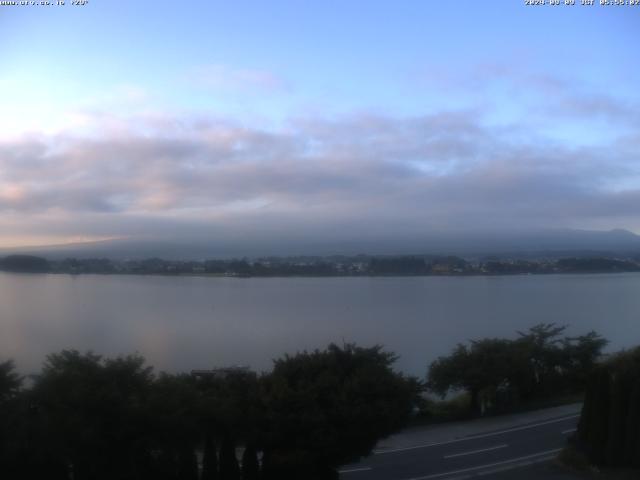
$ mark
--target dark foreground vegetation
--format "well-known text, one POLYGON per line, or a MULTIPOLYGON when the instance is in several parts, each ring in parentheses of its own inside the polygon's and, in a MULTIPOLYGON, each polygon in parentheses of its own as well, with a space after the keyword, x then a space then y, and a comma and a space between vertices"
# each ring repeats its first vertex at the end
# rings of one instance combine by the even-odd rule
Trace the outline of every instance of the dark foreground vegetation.
POLYGON ((95 354, 64 351, 48 356, 40 373, 26 381, 17 374, 11 361, 0 363, 0 479, 104 480, 251 480, 336 479, 337 467, 368 455, 378 440, 404 427, 415 415, 430 420, 438 416, 436 403, 423 393, 450 394, 465 393, 455 399, 469 416, 499 413, 583 390, 591 378, 581 428, 582 443, 596 459, 629 458, 638 452, 639 433, 624 426, 625 422, 638 423, 638 370, 640 351, 600 364, 601 351, 607 342, 593 331, 578 337, 563 336, 566 327, 540 323, 513 339, 488 338, 458 345, 449 356, 441 357, 430 365, 426 384, 391 369, 396 357, 378 346, 369 348, 330 345, 326 350, 301 353, 276 360, 272 372, 260 375, 242 368, 194 371, 189 374, 155 374, 139 355, 105 359, 95 354), (619 447, 624 457, 615 456, 619 447))
MULTIPOLYGON (((526 332, 519 332, 516 340, 493 338, 471 341, 468 345, 459 344, 449 356, 440 357, 430 365, 427 385, 429 390, 442 396, 460 391, 464 392, 464 407, 470 415, 511 411, 523 406, 584 392, 588 377, 595 367, 607 341, 593 331, 577 337, 562 336, 567 327, 542 323, 531 328, 526 332)), ((459 402, 457 398, 449 403, 459 402)))
POLYGON ((336 467, 370 453, 377 440, 401 428, 409 418, 419 391, 419 382, 394 372, 391 367, 396 357, 378 347, 366 348, 330 345, 326 350, 287 356, 276 361, 272 372, 261 376, 242 370, 200 372, 196 375, 155 374, 140 356, 108 358, 71 351, 50 355, 28 389, 10 361, 0 364, 0 479, 92 480, 177 480, 326 479, 337 478, 336 467))
POLYGON ((488 258, 472 262, 459 257, 423 255, 415 256, 368 256, 364 255, 321 257, 273 257, 250 260, 244 259, 189 261, 166 260, 157 258, 118 261, 103 258, 83 259, 70 258, 56 261, 28 255, 13 255, 0 259, 0 270, 15 272, 84 274, 103 274, 207 275, 246 277, 307 276, 329 277, 334 276, 415 276, 438 275, 503 275, 524 274, 640 272, 640 258, 632 257, 623 259, 594 257, 580 258, 565 258, 558 260, 511 260, 488 258))
POLYGON ((619 353, 597 367, 590 376, 577 433, 573 441, 573 448, 585 455, 589 463, 602 467, 628 467, 638 469, 636 478, 640 478, 640 346, 635 349, 619 353))

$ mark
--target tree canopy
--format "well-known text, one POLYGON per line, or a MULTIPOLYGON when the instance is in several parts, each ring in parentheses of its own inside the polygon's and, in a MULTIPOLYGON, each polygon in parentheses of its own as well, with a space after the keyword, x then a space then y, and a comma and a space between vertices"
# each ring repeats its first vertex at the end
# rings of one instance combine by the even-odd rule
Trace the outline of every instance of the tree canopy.
POLYGON ((305 352, 276 361, 272 374, 265 379, 265 399, 270 422, 269 434, 265 441, 265 452, 272 468, 277 471, 277 478, 299 478, 302 473, 298 468, 309 471, 309 466, 320 471, 333 468, 369 454, 377 441, 400 428, 409 418, 419 390, 418 382, 395 372, 391 369, 395 356, 379 347, 362 348, 349 344, 340 347, 333 344, 323 351, 305 352), (298 466, 285 472, 282 464, 298 466))
POLYGON ((599 466, 630 467, 640 468, 640 346, 617 354, 591 371, 588 376, 588 386, 574 443, 586 454, 591 462, 599 466))
POLYGON ((481 414, 487 409, 506 408, 520 402, 565 392, 582 391, 586 386, 587 375, 593 368, 607 341, 593 331, 577 337, 561 337, 567 328, 550 323, 542 323, 531 327, 527 332, 519 332, 517 339, 503 339, 491 338, 471 341, 468 345, 460 344, 447 356, 438 357, 429 367, 427 386, 431 391, 444 397, 451 391, 460 390, 468 392, 470 397, 470 413, 481 414))
POLYGON ((16 373, 13 361, 7 359, 7 361, 0 363, 0 403, 6 401, 17 393, 22 384, 23 379, 16 373))
POLYGON ((392 371, 395 356, 379 347, 366 348, 330 345, 326 350, 301 353, 275 360, 273 372, 261 375, 248 371, 227 371, 202 377, 186 374, 155 373, 140 355, 106 358, 93 353, 65 350, 48 356, 30 388, 21 389, 21 380, 11 362, 0 363, 0 477, 10 479, 68 479, 71 474, 75 480, 250 480, 254 478, 335 478, 338 465, 369 453, 378 440, 403 426, 412 410, 419 383, 392 371), (243 449, 241 466, 236 452, 239 446, 243 449))

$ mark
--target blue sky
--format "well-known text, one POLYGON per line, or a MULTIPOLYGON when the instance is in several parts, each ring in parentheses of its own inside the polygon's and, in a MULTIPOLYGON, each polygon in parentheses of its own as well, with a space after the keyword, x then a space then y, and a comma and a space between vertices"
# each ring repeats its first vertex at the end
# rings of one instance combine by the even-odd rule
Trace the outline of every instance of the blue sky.
POLYGON ((634 202, 640 200, 640 89, 640 7, 528 6, 518 1, 474 2, 284 2, 170 2, 91 0, 83 7, 0 6, 0 225, 5 233, 0 244, 41 243, 129 236, 156 236, 186 223, 185 231, 205 236, 219 227, 263 233, 265 221, 284 230, 299 230, 358 223, 360 231, 371 229, 370 210, 377 207, 383 223, 401 235, 464 224, 475 227, 474 218, 493 228, 627 228, 640 233, 640 217, 634 202), (245 187, 243 195, 229 185, 245 187))
POLYGON ((514 1, 455 4, 424 2, 307 2, 192 2, 185 7, 161 2, 95 1, 84 7, 6 7, 0 12, 2 72, 25 84, 23 95, 33 95, 53 103, 88 101, 120 84, 141 86, 156 96, 158 101, 172 107, 221 110, 231 114, 243 114, 248 110, 241 100, 223 102, 222 95, 199 90, 187 81, 191 73, 206 65, 222 65, 228 68, 269 72, 287 84, 278 102, 258 94, 251 103, 262 114, 279 117, 289 115, 291 110, 315 107, 341 111, 364 108, 414 114, 439 104, 456 106, 462 99, 444 98, 430 80, 474 76, 474 68, 492 65, 557 77, 584 90, 607 89, 620 96, 638 96, 637 44, 640 14, 631 7, 623 9, 599 7, 526 7, 514 1))

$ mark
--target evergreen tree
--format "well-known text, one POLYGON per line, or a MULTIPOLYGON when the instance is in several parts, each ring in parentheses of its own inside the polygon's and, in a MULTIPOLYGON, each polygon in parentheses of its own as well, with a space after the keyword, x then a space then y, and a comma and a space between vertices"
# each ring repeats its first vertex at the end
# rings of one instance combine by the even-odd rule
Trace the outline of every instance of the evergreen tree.
POLYGON ((611 375, 610 398, 610 406, 608 418, 608 423, 607 442, 605 454, 605 460, 607 465, 614 466, 619 466, 623 463, 624 453, 624 445, 626 429, 626 422, 628 411, 628 403, 630 399, 630 390, 628 382, 628 378, 623 372, 611 375))
POLYGON ((15 366, 12 360, 9 360, 4 362, 0 363, 0 405, 17 394, 22 384, 23 379, 15 371, 15 366))
POLYGON ((187 446, 180 449, 178 461, 178 480, 198 480, 198 471, 197 458, 193 449, 187 446))
POLYGON ((258 460, 257 455, 257 451, 253 443, 248 443, 245 448, 242 458, 242 476, 243 480, 257 480, 259 477, 260 469, 258 460))
POLYGON ((166 448, 161 451, 158 460, 158 476, 159 480, 179 480, 178 475, 178 463, 175 454, 172 450, 166 448))
POLYGON ((593 406, 594 410, 589 431, 588 441, 590 448, 590 458, 592 462, 601 465, 604 463, 608 432, 608 426, 610 407, 610 372, 605 368, 598 369, 596 380, 594 384, 593 406))
POLYGON ((240 470, 235 449, 235 443, 230 435, 225 435, 222 441, 220 452, 220 480, 240 480, 240 470))
POLYGON ((218 471, 218 461, 215 440, 212 434, 208 433, 205 436, 203 456, 203 461, 202 480, 218 480, 219 476, 218 471))
POLYGON ((630 395, 629 404, 626 421, 627 429, 625 438, 624 453, 625 464, 630 466, 640 468, 640 378, 637 378, 630 395))
POLYGON ((403 427, 413 409, 419 390, 418 382, 393 371, 391 366, 395 360, 395 355, 383 351, 382 347, 360 348, 348 343, 342 347, 332 344, 326 350, 300 353, 276 361, 272 373, 262 380, 268 423, 261 444, 264 448, 263 469, 266 478, 286 478, 307 479, 327 477, 335 474, 335 468, 369 454, 378 440, 403 427))
POLYGON ((594 416, 598 414, 595 408, 595 397, 596 391, 597 375, 593 374, 587 379, 587 384, 580 418, 578 423, 577 432, 577 437, 581 445, 586 445, 588 444, 592 434, 592 428, 595 422, 594 416))
POLYGON ((588 456, 590 461, 596 465, 604 465, 624 467, 632 466, 640 467, 640 346, 633 350, 619 353, 595 369, 590 377, 578 429, 578 445, 588 456))

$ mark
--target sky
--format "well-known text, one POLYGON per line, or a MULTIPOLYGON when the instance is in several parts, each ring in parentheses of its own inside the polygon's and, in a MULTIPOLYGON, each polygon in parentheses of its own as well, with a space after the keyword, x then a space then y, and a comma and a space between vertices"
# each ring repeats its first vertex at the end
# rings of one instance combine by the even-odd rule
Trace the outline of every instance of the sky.
POLYGON ((224 240, 250 239, 256 243, 285 237, 300 242, 374 240, 380 236, 410 238, 431 234, 570 228, 603 230, 623 228, 640 234, 640 6, 526 6, 520 1, 464 2, 384 1, 202 1, 180 2, 90 0, 85 6, 0 6, 0 247, 54 244, 115 238, 224 240))

